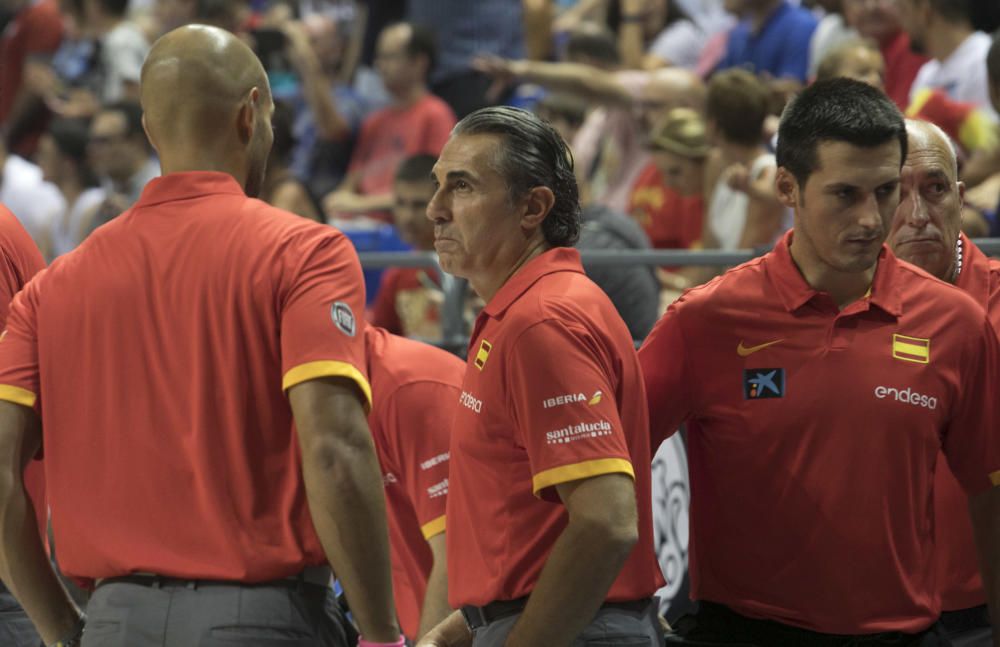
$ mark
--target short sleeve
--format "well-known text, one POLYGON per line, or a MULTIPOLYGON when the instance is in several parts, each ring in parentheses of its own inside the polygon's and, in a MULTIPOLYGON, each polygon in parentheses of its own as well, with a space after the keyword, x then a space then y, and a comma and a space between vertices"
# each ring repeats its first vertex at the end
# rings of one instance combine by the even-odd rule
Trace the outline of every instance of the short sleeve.
POLYGON ((672 305, 657 323, 640 348, 638 354, 644 378, 649 412, 651 447, 654 452, 662 442, 676 431, 678 427, 690 414, 691 395, 687 391, 691 377, 687 371, 685 359, 685 344, 677 305, 672 305))
POLYGON ((280 331, 283 378, 282 386, 285 391, 299 383, 323 377, 343 377, 354 381, 365 395, 367 408, 371 406, 371 391, 365 369, 365 353, 362 315, 365 301, 364 284, 358 257, 346 237, 335 230, 316 227, 321 232, 297 249, 293 246, 288 253, 294 268, 284 279, 287 283, 281 310, 280 331))
POLYGON ((37 281, 29 284, 15 296, 11 304, 6 327, 0 339, 0 399, 31 408, 36 407, 40 386, 37 331, 37 281))
POLYGON ((392 396, 389 409, 392 437, 387 448, 425 538, 429 538, 445 531, 445 513, 448 490, 450 430, 461 390, 453 385, 436 382, 424 381, 404 385, 397 389, 392 396))
POLYGON ((527 452, 532 476, 532 488, 535 495, 550 500, 559 500, 552 486, 611 473, 635 475, 615 397, 617 380, 612 375, 614 362, 608 349, 604 349, 592 335, 572 323, 545 319, 527 328, 510 347, 511 356, 507 362, 510 412, 515 422, 515 431, 527 452))
POLYGON ((950 468, 966 492, 970 495, 981 492, 992 486, 1000 486, 1000 437, 997 433, 997 408, 994 395, 997 387, 999 346, 996 335, 988 322, 984 320, 983 329, 977 344, 967 352, 967 364, 963 369, 957 409, 953 413, 943 440, 943 449, 950 468))

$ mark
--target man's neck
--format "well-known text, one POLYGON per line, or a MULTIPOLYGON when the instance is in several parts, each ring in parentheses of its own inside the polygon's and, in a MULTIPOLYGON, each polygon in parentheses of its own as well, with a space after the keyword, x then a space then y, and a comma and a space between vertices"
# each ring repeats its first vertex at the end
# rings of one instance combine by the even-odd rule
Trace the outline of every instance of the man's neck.
POLYGON ((927 40, 927 50, 929 55, 936 60, 943 61, 949 58, 975 31, 965 25, 959 25, 942 21, 932 29, 928 31, 927 40))
POLYGON ((401 90, 398 94, 393 92, 393 105, 398 108, 408 108, 414 105, 428 93, 426 85, 420 84, 407 89, 401 90))
POLYGON ((495 295, 523 266, 536 257, 548 250, 550 246, 543 239, 526 247, 517 259, 506 269, 491 273, 490 277, 470 278, 470 284, 478 295, 488 304, 495 295))
POLYGON ((769 2, 763 3, 758 7, 750 10, 747 16, 750 22, 751 30, 754 33, 758 33, 771 16, 784 2, 784 0, 772 0, 769 2))
POLYGON ((877 262, 869 268, 860 272, 840 272, 829 267, 820 261, 806 243, 802 242, 797 243, 798 239, 793 237, 789 251, 795 265, 809 286, 818 291, 826 292, 841 310, 862 298, 870 291, 877 267, 877 262))

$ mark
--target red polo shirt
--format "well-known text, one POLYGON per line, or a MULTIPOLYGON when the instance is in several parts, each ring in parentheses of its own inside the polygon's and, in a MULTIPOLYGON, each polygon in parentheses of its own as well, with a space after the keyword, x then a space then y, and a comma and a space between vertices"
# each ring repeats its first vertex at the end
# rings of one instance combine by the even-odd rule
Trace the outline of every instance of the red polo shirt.
MULTIPOLYGON (((45 267, 45 261, 33 240, 14 215, 5 207, 0 204, 0 256, 2 260, 0 267, 0 328, 6 325, 11 299, 31 278, 45 267)), ((40 535, 45 542, 47 522, 47 508, 45 500, 45 486, 42 462, 33 461, 28 465, 24 475, 24 484, 34 505, 40 535)))
MULTIPOLYGON (((963 609, 985 604, 987 600, 982 581, 968 508, 967 497, 949 468, 943 454, 938 459, 935 482, 935 510, 936 514, 939 586, 942 598, 942 608, 947 611, 963 609)), ((984 308, 995 329, 1000 331, 1000 261, 986 257, 964 234, 960 234, 963 246, 963 266, 955 285, 969 294, 984 308)))
POLYGON ((220 172, 175 173, 150 181, 135 206, 93 233, 77 250, 60 258, 15 298, 0 352, 0 399, 40 408, 43 420, 47 483, 54 531, 64 572, 79 578, 104 578, 140 571, 178 577, 254 582, 281 578, 326 561, 309 514, 301 472, 301 459, 285 391, 295 384, 322 376, 342 376, 354 381, 369 400, 360 317, 365 303, 361 271, 352 245, 339 232, 246 197, 234 178, 220 172))
POLYGON ((910 47, 910 39, 905 31, 900 30, 895 36, 882 43, 880 48, 885 64, 885 77, 884 82, 886 94, 894 101, 901 111, 905 111, 910 103, 910 91, 914 80, 920 69, 929 59, 913 52, 910 47))
POLYGON ((658 323, 640 351, 649 399, 652 433, 656 444, 686 421, 692 493, 691 552, 692 597, 724 604, 740 613, 826 633, 854 634, 890 631, 915 632, 929 627, 941 613, 934 572, 933 466, 942 447, 967 492, 985 491, 1000 474, 1000 439, 996 439, 992 397, 997 371, 998 340, 980 307, 967 295, 882 251, 870 294, 840 311, 829 295, 810 288, 790 258, 790 231, 771 252, 681 296, 658 323))
POLYGON ((642 378, 630 333, 606 295, 584 275, 577 250, 556 247, 529 261, 500 288, 477 319, 451 438, 448 557, 450 604, 455 607, 515 599, 530 594, 556 540, 567 525, 567 514, 553 486, 609 473, 624 473, 634 478, 639 518, 639 541, 609 592, 608 599, 616 602, 650 597, 662 582, 652 546, 650 449, 642 378))
POLYGON ((405 635, 415 641, 433 558, 426 540, 445 531, 445 514, 449 480, 449 436, 464 373, 464 363, 452 354, 423 343, 393 335, 378 327, 369 327, 365 330, 368 369, 373 393, 373 404, 368 419, 382 469, 385 488, 393 569, 393 585, 398 618, 405 635))

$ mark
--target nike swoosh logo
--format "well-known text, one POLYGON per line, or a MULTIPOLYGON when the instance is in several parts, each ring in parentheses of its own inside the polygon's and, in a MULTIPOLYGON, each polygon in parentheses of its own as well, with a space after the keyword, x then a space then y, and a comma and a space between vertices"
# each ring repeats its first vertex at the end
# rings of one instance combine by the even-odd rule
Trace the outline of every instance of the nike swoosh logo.
POLYGON ((749 347, 744 346, 742 339, 737 348, 737 352, 740 357, 746 357, 766 348, 784 341, 784 338, 755 346, 749 347))

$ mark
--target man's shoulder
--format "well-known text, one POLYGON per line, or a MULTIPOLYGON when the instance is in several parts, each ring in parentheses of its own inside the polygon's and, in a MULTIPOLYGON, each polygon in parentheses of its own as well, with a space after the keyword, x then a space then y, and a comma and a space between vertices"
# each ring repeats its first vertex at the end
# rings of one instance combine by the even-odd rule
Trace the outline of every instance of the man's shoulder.
POLYGON ((696 311, 711 303, 708 307, 715 308, 719 306, 735 306, 745 302, 751 302, 759 299, 758 295, 765 289, 768 281, 766 270, 769 254, 753 259, 731 269, 701 285, 686 289, 672 306, 676 309, 688 311, 696 311))
POLYGON ((902 293, 904 311, 909 306, 920 304, 934 304, 933 315, 954 319, 969 319, 980 322, 984 313, 983 308, 969 293, 928 273, 921 268, 900 259, 896 259, 896 266, 893 277, 893 283, 902 293))
POLYGON ((385 334, 385 341, 382 346, 377 368, 373 367, 373 379, 376 373, 381 373, 388 378, 386 382, 396 389, 411 385, 425 383, 435 383, 457 388, 461 386, 465 370, 465 363, 454 355, 429 344, 397 335, 385 334))

